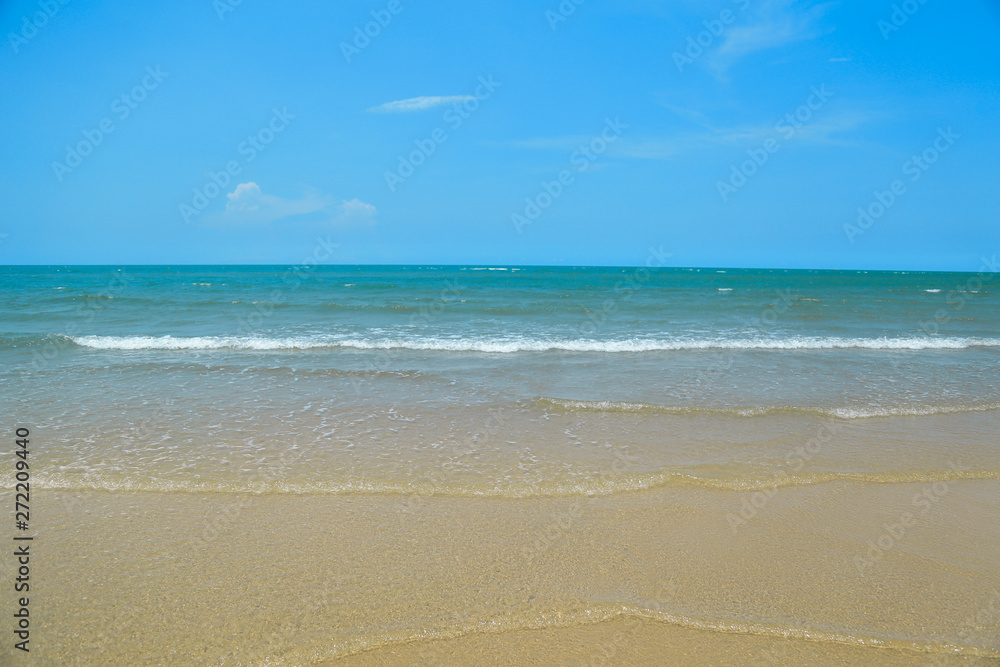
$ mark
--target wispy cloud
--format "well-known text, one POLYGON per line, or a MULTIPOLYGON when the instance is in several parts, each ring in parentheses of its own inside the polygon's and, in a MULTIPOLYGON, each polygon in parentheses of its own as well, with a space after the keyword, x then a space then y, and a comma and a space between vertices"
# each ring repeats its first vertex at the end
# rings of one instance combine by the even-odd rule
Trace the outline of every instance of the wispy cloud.
POLYGON ((718 77, 724 77, 729 68, 737 61, 751 54, 820 36, 828 31, 819 25, 819 21, 830 7, 830 3, 817 4, 803 8, 788 0, 771 0, 760 5, 758 10, 747 24, 734 26, 726 30, 723 41, 710 57, 708 64, 718 77))
MULTIPOLYGON (((671 157, 680 152, 681 147, 677 139, 632 139, 625 137, 621 137, 612 144, 607 144, 607 151, 608 155, 620 157, 632 157, 648 159, 661 159, 671 157)), ((565 135, 554 137, 541 137, 511 141, 506 145, 529 150, 549 150, 562 152, 569 154, 587 147, 594 138, 594 135, 565 135)), ((601 164, 592 164, 588 169, 598 168, 601 164)))
POLYGON ((459 95, 455 96, 424 96, 395 101, 369 108, 368 112, 383 113, 402 113, 417 112, 444 105, 461 103, 477 99, 471 95, 459 95))
POLYGON ((376 213, 375 206, 356 199, 338 201, 331 197, 309 191, 297 199, 288 199, 264 193, 255 181, 237 184, 233 192, 227 194, 226 210, 220 215, 212 216, 211 221, 227 224, 252 225, 266 225, 277 221, 289 219, 330 224, 348 224, 352 223, 373 224, 376 213))
POLYGON ((577 149, 582 145, 585 145, 593 139, 593 135, 565 135, 553 137, 539 137, 528 139, 514 140, 510 142, 510 145, 516 148, 522 148, 532 150, 546 150, 550 149, 559 150, 567 150, 571 151, 577 149))
MULTIPOLYGON (((710 150, 716 147, 754 147, 779 134, 784 140, 794 138, 797 143, 832 145, 847 145, 852 142, 843 135, 870 121, 870 116, 859 112, 845 111, 824 119, 816 118, 796 128, 790 125, 782 125, 786 129, 779 133, 776 123, 767 123, 726 126, 718 126, 700 112, 677 107, 671 109, 680 117, 698 126, 698 130, 683 131, 668 137, 624 137, 609 146, 607 152, 610 157, 652 160, 669 160, 700 151, 710 150), (788 131, 792 131, 792 135, 784 135, 788 131)), ((513 147, 534 150, 550 150, 571 151, 586 143, 588 139, 579 134, 557 137, 537 138, 510 142, 513 147)))

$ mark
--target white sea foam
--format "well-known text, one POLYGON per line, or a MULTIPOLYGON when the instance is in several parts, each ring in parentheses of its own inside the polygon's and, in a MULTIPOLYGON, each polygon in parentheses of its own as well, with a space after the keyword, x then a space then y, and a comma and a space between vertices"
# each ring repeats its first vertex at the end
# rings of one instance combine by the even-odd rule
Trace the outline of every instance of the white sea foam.
POLYGON ((200 350, 223 349, 262 350, 303 349, 328 346, 329 344, 317 339, 298 338, 231 337, 217 336, 191 337, 175 337, 169 336, 82 336, 70 337, 76 344, 86 347, 105 350, 200 350))
MULTIPOLYGON (((788 471, 778 475, 774 470, 744 471, 735 470, 729 476, 705 475, 682 468, 668 468, 642 473, 621 473, 611 477, 599 475, 546 481, 486 478, 478 483, 424 483, 400 480, 367 478, 289 480, 269 478, 265 476, 248 476, 242 479, 203 478, 199 479, 97 471, 68 473, 37 474, 33 480, 40 488, 53 489, 175 493, 261 493, 346 495, 355 493, 388 494, 431 493, 448 496, 515 498, 585 496, 603 496, 649 489, 667 485, 685 485, 743 491, 809 485, 838 480, 874 483, 905 483, 963 479, 999 479, 1000 471, 993 469, 906 469, 890 471, 843 472, 825 471, 788 471)), ((0 489, 11 489, 10 482, 0 481, 0 489)))
POLYGON ((743 337, 646 339, 638 338, 611 340, 564 338, 531 338, 523 337, 489 338, 381 337, 352 338, 324 335, 289 337, 243 336, 210 336, 190 337, 158 336, 90 336, 70 336, 73 342, 84 347, 106 350, 295 350, 321 348, 349 348, 363 350, 405 349, 427 351, 502 353, 554 351, 614 353, 725 349, 750 350, 820 350, 843 349, 896 350, 943 350, 976 347, 1000 347, 1000 338, 964 337, 849 338, 839 337, 817 337, 749 338, 743 337))
POLYGON ((544 407, 553 407, 569 410, 604 412, 643 412, 689 414, 713 414, 752 417, 783 413, 794 413, 824 415, 851 420, 883 417, 924 416, 946 414, 1000 410, 999 403, 923 405, 874 406, 856 407, 812 407, 781 405, 737 407, 719 407, 668 405, 623 401, 593 401, 540 397, 537 403, 544 407))

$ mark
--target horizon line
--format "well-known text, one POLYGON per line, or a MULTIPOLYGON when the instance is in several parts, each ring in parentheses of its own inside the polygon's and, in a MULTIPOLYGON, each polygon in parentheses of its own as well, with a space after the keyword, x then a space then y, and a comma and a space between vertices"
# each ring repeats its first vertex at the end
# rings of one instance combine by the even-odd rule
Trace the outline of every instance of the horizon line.
MULTIPOLYGON (((522 268, 627 269, 675 270, 758 271, 846 272, 867 273, 873 272, 886 273, 993 273, 997 271, 942 269, 886 268, 835 268, 736 266, 673 266, 669 265, 649 266, 641 264, 510 264, 498 263, 442 264, 422 263, 331 263, 313 264, 291 263, 159 263, 142 263, 138 264, 120 263, 53 264, 49 263, 0 264, 0 268, 44 268, 48 267, 73 268, 81 267, 96 268, 132 267, 145 268, 192 267, 234 268, 247 267, 290 267, 309 266, 313 268, 364 267, 391 268, 389 267, 443 268, 522 268)), ((981 258, 981 264, 985 262, 985 258, 981 258)))

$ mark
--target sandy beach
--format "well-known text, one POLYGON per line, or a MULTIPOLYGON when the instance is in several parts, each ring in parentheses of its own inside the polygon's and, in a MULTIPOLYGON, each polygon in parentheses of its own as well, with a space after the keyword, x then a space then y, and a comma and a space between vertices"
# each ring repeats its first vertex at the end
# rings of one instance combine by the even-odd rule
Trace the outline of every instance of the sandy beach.
POLYGON ((740 503, 738 492, 692 488, 657 489, 604 497, 505 499, 412 495, 280 495, 45 492, 38 510, 48 524, 37 544, 37 633, 46 637, 46 657, 54 664, 87 664, 91 655, 102 655, 102 664, 287 664, 401 665, 406 664, 783 664, 995 664, 1000 652, 995 632, 1000 586, 1000 542, 993 525, 1000 508, 997 480, 948 481, 939 501, 887 544, 884 534, 931 484, 826 483, 778 490, 759 513, 734 531, 725 518, 740 503))

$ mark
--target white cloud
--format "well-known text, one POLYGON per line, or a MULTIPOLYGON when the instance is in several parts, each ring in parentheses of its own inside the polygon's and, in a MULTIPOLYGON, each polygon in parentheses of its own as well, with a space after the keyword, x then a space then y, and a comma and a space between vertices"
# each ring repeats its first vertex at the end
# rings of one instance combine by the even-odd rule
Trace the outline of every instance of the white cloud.
POLYGON ((345 200, 342 204, 343 212, 344 216, 355 219, 371 219, 376 213, 376 206, 361 201, 357 198, 350 200, 345 200))
POLYGON ((331 217, 328 219, 328 223, 336 225, 371 226, 375 224, 375 219, 377 211, 375 206, 367 203, 355 198, 350 200, 344 200, 330 210, 331 217))
POLYGON ((227 194, 226 212, 230 212, 238 210, 257 210, 260 206, 260 201, 262 194, 258 185, 253 182, 239 184, 232 193, 227 194))
POLYGON ((368 112, 387 113, 404 113, 421 111, 439 106, 450 104, 457 104, 477 99, 471 95, 459 95, 457 96, 424 96, 395 101, 369 108, 368 112))
POLYGON ((373 224, 377 207, 357 199, 338 201, 328 196, 322 196, 312 190, 295 199, 287 199, 263 193, 260 187, 254 182, 239 183, 232 192, 227 194, 226 210, 219 216, 212 216, 211 220, 229 224, 252 225, 264 225, 281 220, 296 218, 302 221, 322 222, 328 224, 339 224, 358 223, 373 224))

